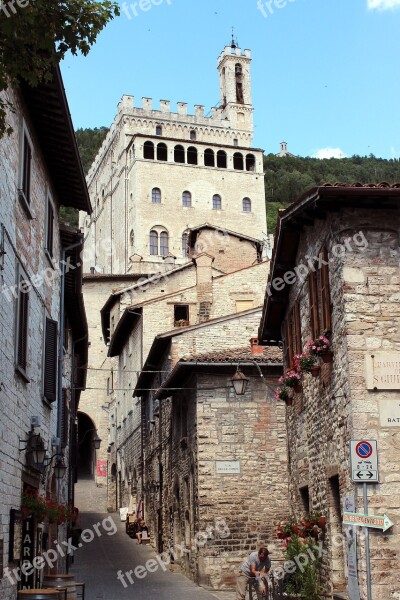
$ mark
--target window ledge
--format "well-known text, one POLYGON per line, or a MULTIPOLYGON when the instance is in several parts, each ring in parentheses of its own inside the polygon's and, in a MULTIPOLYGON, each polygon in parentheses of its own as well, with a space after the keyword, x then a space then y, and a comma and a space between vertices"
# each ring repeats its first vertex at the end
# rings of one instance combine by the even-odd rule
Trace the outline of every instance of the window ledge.
POLYGON ((27 216, 30 220, 34 220, 35 216, 27 199, 23 190, 22 189, 18 189, 18 197, 19 201, 27 215, 27 216))
POLYGON ((18 375, 23 379, 25 383, 30 383, 30 381, 31 381, 26 372, 20 365, 16 364, 15 366, 15 370, 18 375))
POLYGON ((54 271, 55 269, 54 259, 51 255, 47 248, 45 248, 44 251, 46 258, 50 266, 54 271))

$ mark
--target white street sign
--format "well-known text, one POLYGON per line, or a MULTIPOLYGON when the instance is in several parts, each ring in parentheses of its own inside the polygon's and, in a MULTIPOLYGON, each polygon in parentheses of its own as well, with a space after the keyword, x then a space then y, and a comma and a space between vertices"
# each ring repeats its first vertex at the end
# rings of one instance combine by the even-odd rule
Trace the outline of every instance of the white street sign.
POLYGON ((375 483, 379 481, 378 465, 377 442, 376 440, 351 440, 350 445, 351 473, 352 482, 375 483))

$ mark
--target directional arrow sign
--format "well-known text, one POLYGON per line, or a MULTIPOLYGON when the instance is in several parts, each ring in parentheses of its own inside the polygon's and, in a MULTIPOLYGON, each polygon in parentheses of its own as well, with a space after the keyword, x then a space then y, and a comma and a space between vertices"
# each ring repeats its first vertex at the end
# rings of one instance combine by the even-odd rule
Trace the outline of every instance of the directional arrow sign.
POLYGON ((343 524, 381 529, 384 532, 393 526, 393 522, 385 515, 381 516, 372 515, 368 515, 356 513, 344 512, 343 517, 343 524))
POLYGON ((369 480, 377 481, 378 477, 377 471, 373 470, 367 470, 359 469, 361 470, 357 470, 353 471, 353 480, 356 481, 371 481, 369 480))

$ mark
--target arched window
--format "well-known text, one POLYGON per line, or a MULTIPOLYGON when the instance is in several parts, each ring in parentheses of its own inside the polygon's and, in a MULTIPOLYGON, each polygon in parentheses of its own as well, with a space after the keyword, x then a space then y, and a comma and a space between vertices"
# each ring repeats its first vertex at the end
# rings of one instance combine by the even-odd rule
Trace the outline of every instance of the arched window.
POLYGON ((254 172, 255 170, 255 156, 252 154, 247 154, 246 157, 246 171, 249 171, 254 172))
POLYGON ((168 152, 167 145, 164 143, 158 143, 157 146, 157 160, 163 161, 167 161, 168 159, 168 152))
POLYGON ((192 141, 196 141, 196 132, 195 130, 191 130, 190 133, 190 140, 192 141))
POLYGON ((152 191, 152 203, 161 203, 161 190, 158 188, 153 188, 152 191))
POLYGON ((185 151, 183 146, 181 145, 176 145, 174 149, 174 161, 177 163, 185 163, 185 151))
POLYGON ((150 255, 158 255, 158 235, 157 231, 152 230, 151 232, 150 230, 150 255))
POLYGON ((251 212, 251 202, 250 198, 246 197, 242 199, 243 212, 251 212))
POLYGON ((154 146, 153 142, 149 141, 147 141, 144 143, 143 152, 143 156, 145 159, 149 159, 154 160, 154 146))
POLYGON ((216 210, 221 210, 222 207, 222 203, 221 196, 216 194, 216 195, 213 196, 213 209, 216 210))
POLYGON ((162 127, 161 125, 157 125, 156 128, 156 134, 157 136, 161 136, 162 134, 162 127))
POLYGON ((182 256, 184 257, 188 257, 188 233, 186 232, 185 231, 182 235, 182 256))
POLYGON ((188 191, 184 191, 182 195, 182 206, 187 207, 191 207, 192 205, 192 197, 190 192, 188 191))
POLYGON ((221 150, 220 149, 217 153, 217 167, 220 168, 227 168, 227 155, 225 151, 221 150))
POLYGON ((169 237, 167 232, 164 231, 160 233, 160 255, 164 257, 168 255, 169 251, 169 237))
POLYGON ((187 151, 187 160, 188 164, 195 165, 199 164, 198 163, 198 156, 197 149, 194 147, 189 147, 187 151))
POLYGON ((204 153, 204 165, 207 166, 214 167, 215 165, 215 155, 213 150, 211 149, 206 149, 204 153))
POLYGON ((236 152, 233 157, 233 165, 235 170, 244 170, 244 161, 242 153, 236 152))
POLYGON ((239 103, 244 103, 243 90, 243 73, 242 66, 240 63, 236 63, 235 66, 236 91, 236 101, 239 103))

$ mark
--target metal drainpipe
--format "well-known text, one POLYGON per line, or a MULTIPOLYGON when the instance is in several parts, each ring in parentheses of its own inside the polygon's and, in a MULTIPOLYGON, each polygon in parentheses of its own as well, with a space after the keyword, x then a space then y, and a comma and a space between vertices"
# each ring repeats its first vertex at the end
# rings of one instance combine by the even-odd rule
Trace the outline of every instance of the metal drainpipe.
POLYGON ((65 274, 66 276, 65 265, 66 253, 75 248, 83 246, 83 237, 82 235, 80 241, 62 249, 61 268, 61 287, 60 310, 60 330, 59 343, 58 366, 58 394, 57 417, 57 436, 61 441, 62 415, 62 387, 63 365, 64 334, 65 314, 65 274))

